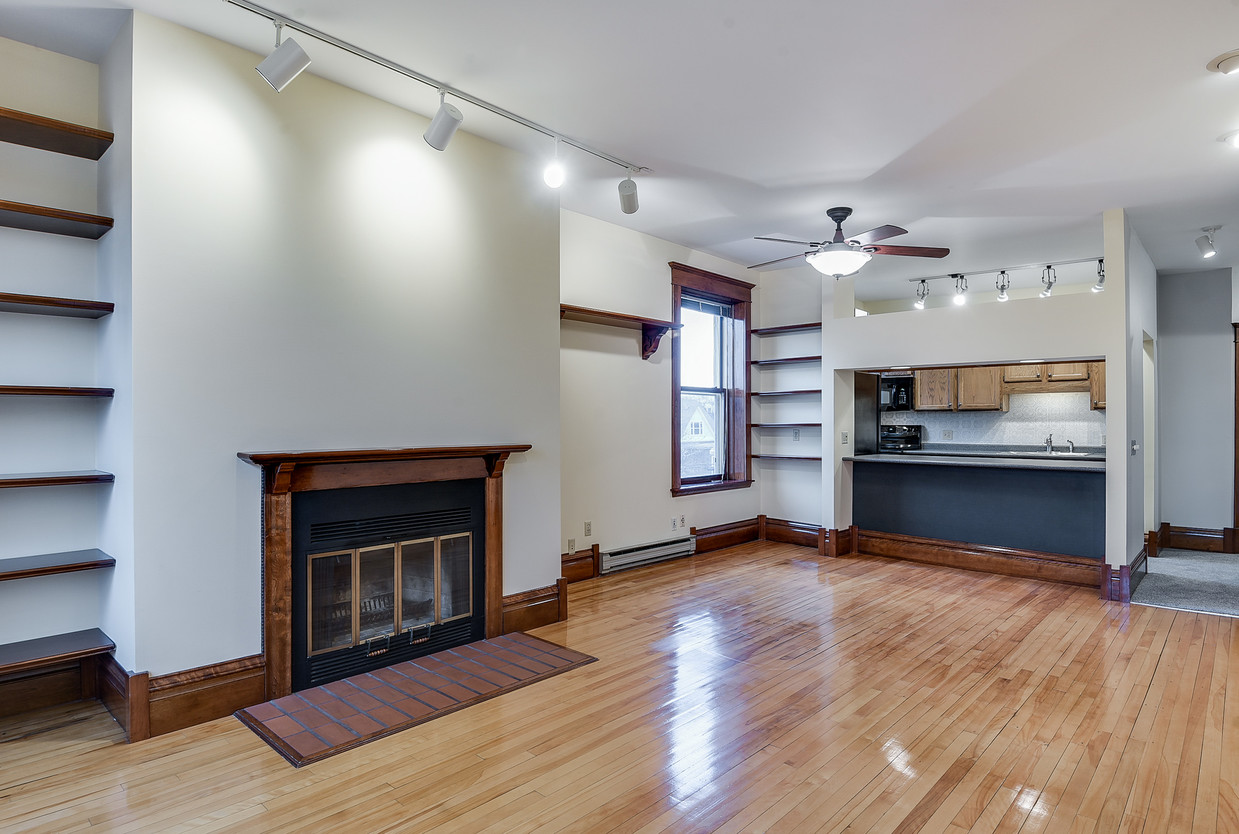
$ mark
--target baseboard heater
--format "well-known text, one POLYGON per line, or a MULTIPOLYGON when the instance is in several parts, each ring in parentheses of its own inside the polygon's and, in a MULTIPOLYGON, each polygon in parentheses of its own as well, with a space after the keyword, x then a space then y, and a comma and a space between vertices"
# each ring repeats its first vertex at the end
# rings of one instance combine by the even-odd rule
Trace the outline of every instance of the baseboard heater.
POLYGON ((605 574, 614 571, 665 560, 695 553, 696 535, 682 538, 627 547, 601 552, 601 572, 605 574))

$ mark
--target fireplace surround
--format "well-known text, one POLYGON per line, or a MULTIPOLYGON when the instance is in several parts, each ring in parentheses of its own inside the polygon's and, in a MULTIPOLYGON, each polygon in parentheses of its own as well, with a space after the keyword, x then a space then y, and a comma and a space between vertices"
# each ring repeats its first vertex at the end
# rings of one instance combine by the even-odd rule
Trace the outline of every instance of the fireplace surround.
POLYGON ((293 618, 294 496, 303 493, 408 484, 478 480, 482 491, 482 556, 484 583, 480 590, 484 637, 495 637, 501 633, 503 612, 502 581, 502 473, 508 456, 531 449, 530 444, 519 445, 265 452, 240 452, 237 457, 263 468, 264 519, 263 548, 263 644, 267 699, 278 698, 293 692, 293 618))

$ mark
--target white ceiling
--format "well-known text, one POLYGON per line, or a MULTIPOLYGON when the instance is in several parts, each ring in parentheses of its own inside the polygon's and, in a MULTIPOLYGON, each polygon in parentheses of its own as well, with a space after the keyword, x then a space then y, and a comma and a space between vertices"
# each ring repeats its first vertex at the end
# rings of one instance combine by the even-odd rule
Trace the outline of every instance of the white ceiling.
MULTIPOLYGON (((630 217, 619 212, 616 186, 624 171, 575 151, 566 155, 571 168, 563 206, 748 265, 796 253, 796 247, 751 240, 756 234, 819 240, 829 236, 828 207, 854 206, 848 234, 890 222, 910 231, 888 243, 950 247, 947 260, 876 257, 855 284, 862 300, 907 295, 906 278, 1101 255, 1101 211, 1123 206, 1159 271, 1239 266, 1239 151, 1216 140, 1239 125, 1239 79, 1205 70, 1212 57, 1239 47, 1239 0, 1043 0, 1019 3, 988 0, 846 3, 835 0, 628 0, 617 2, 475 0, 456 4, 390 0, 266 0, 265 6, 652 171, 638 177, 641 210, 630 217), (1203 263, 1193 242, 1205 225, 1219 225, 1217 258, 1203 263)), ((103 11, 131 6, 264 55, 274 42, 271 24, 223 0, 0 0, 0 35, 96 60, 120 22, 103 11)), ((293 32, 314 60, 312 71, 428 115, 438 103, 434 90, 293 32)), ((462 103, 466 129, 533 154, 550 155, 551 140, 462 103)))

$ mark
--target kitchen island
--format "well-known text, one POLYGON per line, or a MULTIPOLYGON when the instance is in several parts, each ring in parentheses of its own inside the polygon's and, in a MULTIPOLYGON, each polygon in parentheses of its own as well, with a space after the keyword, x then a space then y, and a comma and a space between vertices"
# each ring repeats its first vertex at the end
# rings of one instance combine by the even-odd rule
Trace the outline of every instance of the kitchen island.
POLYGON ((1023 453, 941 454, 907 452, 863 455, 843 458, 851 463, 853 478, 853 523, 860 530, 938 540, 1104 560, 1105 543, 1105 456, 1080 453, 1076 455, 1023 453))

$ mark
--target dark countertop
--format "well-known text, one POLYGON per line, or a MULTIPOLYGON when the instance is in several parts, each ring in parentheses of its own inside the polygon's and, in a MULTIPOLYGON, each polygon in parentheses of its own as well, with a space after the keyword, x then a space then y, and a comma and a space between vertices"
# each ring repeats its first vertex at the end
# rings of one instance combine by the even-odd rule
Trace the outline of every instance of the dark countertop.
POLYGON ((893 452, 844 457, 846 461, 898 464, 916 464, 964 467, 1106 472, 1105 456, 1092 454, 1077 456, 1058 455, 1048 456, 1043 452, 1037 457, 1035 453, 1016 450, 1016 454, 973 452, 969 453, 923 450, 919 452, 893 452))

